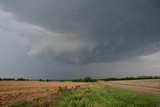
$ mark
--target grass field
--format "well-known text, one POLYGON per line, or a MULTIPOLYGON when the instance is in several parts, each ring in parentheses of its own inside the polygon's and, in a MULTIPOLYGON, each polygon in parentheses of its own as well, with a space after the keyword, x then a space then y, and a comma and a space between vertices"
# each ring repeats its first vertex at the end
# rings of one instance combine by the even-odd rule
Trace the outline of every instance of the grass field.
POLYGON ((105 83, 99 82, 97 83, 95 83, 94 86, 90 87, 85 90, 81 90, 76 92, 64 93, 64 95, 65 97, 61 100, 58 101, 49 107, 160 107, 160 97, 138 93, 121 89, 120 89, 105 85, 105 83))
MULTIPOLYGON (((106 82, 85 83, 81 82, 43 82, 33 81, 29 82, 11 81, 1 81, 0 84, 0 107, 4 107, 2 106, 9 107, 160 107, 160 96, 157 96, 130 91, 124 89, 116 88, 112 86, 108 85, 106 85, 106 82)), ((160 80, 140 80, 138 84, 142 84, 145 81, 152 81, 153 83, 160 80)), ((133 83, 130 80, 129 83, 133 83)), ((133 84, 136 81, 134 80, 133 84)), ((118 82, 122 82, 124 81, 120 81, 118 82)))

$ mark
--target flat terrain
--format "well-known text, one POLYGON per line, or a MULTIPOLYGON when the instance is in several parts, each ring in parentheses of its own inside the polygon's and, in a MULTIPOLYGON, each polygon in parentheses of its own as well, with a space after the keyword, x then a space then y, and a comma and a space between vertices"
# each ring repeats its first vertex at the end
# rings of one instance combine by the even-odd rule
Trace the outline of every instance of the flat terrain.
POLYGON ((148 94, 138 93, 140 92, 128 91, 128 90, 115 87, 116 86, 107 85, 106 82, 97 82, 93 84, 94 85, 83 90, 71 92, 69 93, 64 93, 64 98, 59 100, 55 103, 54 104, 49 106, 50 107, 160 107, 160 96, 156 96, 148 94))
POLYGON ((112 81, 106 82, 107 84, 113 86, 126 89, 130 90, 144 93, 149 94, 157 95, 160 96, 160 79, 155 79, 151 80, 133 80, 117 81, 112 81))
POLYGON ((155 79, 153 80, 137 80, 127 81, 129 80, 121 81, 101 81, 93 83, 75 82, 48 82, 28 81, 0 81, 0 107, 55 107, 160 107, 160 90, 159 85, 160 79, 155 79), (56 88, 60 86, 62 87, 60 88, 56 88))
POLYGON ((147 79, 145 80, 127 80, 115 81, 111 81, 114 83, 128 85, 140 86, 147 87, 156 88, 160 88, 160 79, 147 79))
MULTIPOLYGON (((34 100, 41 98, 43 98, 43 100, 47 98, 47 101, 52 101, 54 96, 56 93, 56 88, 59 86, 63 87, 67 86, 69 88, 74 88, 75 86, 79 86, 84 87, 89 85, 89 83, 85 83, 79 82, 78 83, 74 82, 47 82, 29 81, 0 81, 0 107, 4 106, 5 105, 13 104, 19 102, 28 102, 28 101, 32 102, 34 100)), ((44 102, 39 102, 42 103, 44 102)))

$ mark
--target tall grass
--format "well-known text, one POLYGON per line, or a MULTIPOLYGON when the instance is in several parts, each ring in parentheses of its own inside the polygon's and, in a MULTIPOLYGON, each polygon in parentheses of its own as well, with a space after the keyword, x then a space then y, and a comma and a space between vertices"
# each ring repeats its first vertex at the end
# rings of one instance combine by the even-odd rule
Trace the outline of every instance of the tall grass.
POLYGON ((81 90, 72 92, 62 93, 63 97, 62 99, 57 101, 57 102, 50 105, 50 107, 160 107, 160 97, 156 96, 148 95, 135 92, 127 91, 128 90, 119 89, 109 86, 105 85, 103 82, 98 82, 94 84, 95 85, 84 90, 81 90))

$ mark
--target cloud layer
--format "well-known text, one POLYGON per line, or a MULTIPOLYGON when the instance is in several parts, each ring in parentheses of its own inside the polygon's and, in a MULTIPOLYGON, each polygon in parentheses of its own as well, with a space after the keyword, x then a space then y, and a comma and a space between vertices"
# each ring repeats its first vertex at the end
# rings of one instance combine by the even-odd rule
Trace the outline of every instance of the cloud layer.
POLYGON ((139 56, 153 53, 159 51, 160 33, 160 20, 159 6, 160 2, 158 0, 152 1, 140 0, 142 1, 134 0, 136 1, 126 0, 119 1, 105 0, 98 1, 96 0, 77 1, 71 0, 66 1, 64 0, 60 1, 56 0, 49 0, 45 1, 41 0, 33 0, 22 1, 20 0, 14 1, 4 0, 6 1, 1 1, 3 8, 0 13, 1 15, 1 28, 6 29, 10 31, 15 32, 20 35, 20 39, 21 43, 24 43, 27 48, 29 55, 42 55, 64 62, 69 62, 71 63, 82 64, 100 62, 110 62, 117 61, 139 56), (13 14, 15 17, 14 19, 13 14))
POLYGON ((78 34, 70 33, 60 33, 58 32, 54 33, 45 29, 42 27, 27 23, 21 22, 16 21, 16 18, 11 13, 0 10, 0 15, 1 13, 0 20, 0 29, 8 32, 12 32, 18 35, 18 39, 21 45, 23 45, 28 51, 28 55, 35 55, 52 54, 52 56, 57 57, 64 55, 66 60, 73 63, 80 63, 80 59, 79 58, 83 52, 89 52, 93 50, 94 46, 94 42, 86 38, 78 38, 80 37, 76 35, 78 34))

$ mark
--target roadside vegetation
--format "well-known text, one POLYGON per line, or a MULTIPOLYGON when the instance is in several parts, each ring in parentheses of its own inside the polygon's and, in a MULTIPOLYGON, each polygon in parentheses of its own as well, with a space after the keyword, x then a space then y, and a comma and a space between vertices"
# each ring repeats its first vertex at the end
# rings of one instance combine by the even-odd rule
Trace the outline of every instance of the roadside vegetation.
POLYGON ((110 86, 107 86, 105 83, 101 82, 96 82, 92 87, 88 87, 88 88, 84 90, 70 91, 66 91, 60 92, 63 97, 61 99, 54 103, 49 106, 50 107, 160 107, 160 97, 156 96, 148 95, 134 92, 121 89, 114 88, 110 86))

